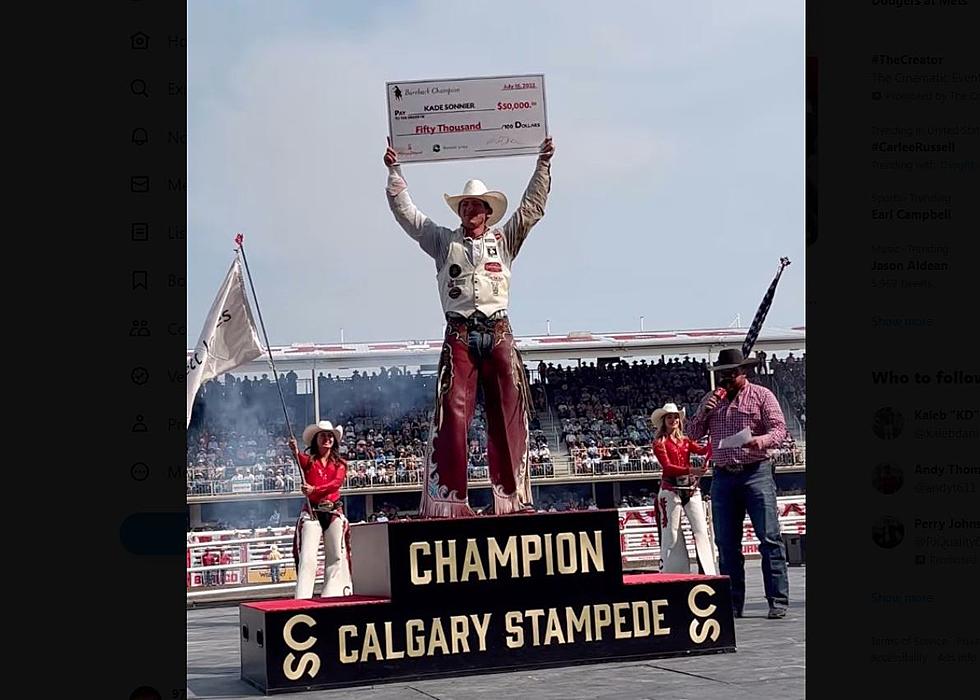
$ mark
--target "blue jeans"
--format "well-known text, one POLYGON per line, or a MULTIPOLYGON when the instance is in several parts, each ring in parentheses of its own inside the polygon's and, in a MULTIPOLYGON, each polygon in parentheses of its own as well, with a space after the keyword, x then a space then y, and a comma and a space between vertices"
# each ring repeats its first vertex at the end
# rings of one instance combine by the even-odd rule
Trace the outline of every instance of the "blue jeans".
POLYGON ((765 593, 770 607, 787 607, 789 592, 788 573, 784 546, 779 527, 775 485, 771 464, 767 460, 736 475, 717 468, 713 472, 711 487, 711 502, 714 537, 719 553, 719 573, 731 577, 733 607, 740 612, 743 608, 745 596, 744 558, 742 552, 743 521, 747 512, 759 542, 765 593))

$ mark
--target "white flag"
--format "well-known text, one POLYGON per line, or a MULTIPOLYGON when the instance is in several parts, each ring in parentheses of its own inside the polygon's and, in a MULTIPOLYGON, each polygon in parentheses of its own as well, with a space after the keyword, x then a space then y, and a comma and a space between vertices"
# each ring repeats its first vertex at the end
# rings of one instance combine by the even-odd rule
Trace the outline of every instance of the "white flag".
POLYGON ((187 392, 187 426, 190 422, 194 400, 201 384, 261 356, 264 351, 257 334, 245 291, 241 266, 237 255, 211 308, 199 339, 192 354, 188 359, 186 372, 187 392))

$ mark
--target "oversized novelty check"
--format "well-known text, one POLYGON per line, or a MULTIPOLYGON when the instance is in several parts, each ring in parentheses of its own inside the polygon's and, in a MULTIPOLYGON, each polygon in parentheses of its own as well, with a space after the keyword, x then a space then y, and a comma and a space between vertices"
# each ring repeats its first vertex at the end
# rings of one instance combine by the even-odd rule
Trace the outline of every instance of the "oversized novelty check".
POLYGON ((531 75, 427 81, 387 82, 387 96, 390 138, 399 160, 403 163, 537 154, 548 132, 545 104, 544 75, 531 75))

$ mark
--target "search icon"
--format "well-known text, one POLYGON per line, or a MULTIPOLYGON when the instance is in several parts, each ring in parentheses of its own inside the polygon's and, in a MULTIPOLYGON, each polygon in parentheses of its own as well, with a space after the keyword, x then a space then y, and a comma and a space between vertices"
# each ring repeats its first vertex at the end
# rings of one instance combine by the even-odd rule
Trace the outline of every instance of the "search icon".
POLYGON ((134 95, 138 96, 149 97, 147 90, 147 86, 145 81, 141 79, 133 79, 130 85, 131 91, 134 95))

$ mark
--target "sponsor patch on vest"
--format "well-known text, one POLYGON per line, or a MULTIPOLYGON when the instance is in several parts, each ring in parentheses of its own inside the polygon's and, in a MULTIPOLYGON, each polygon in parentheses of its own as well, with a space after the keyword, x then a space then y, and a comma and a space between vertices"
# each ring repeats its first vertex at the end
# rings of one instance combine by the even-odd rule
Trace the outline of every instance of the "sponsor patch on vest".
POLYGON ((458 287, 454 287, 448 291, 448 295, 450 298, 455 299, 459 297, 462 293, 462 289, 458 287))
POLYGON ((452 264, 449 269, 449 275, 452 277, 458 277, 461 273, 461 267, 457 264, 452 264))
POLYGON ((498 254, 496 246, 489 246, 488 244, 487 251, 487 255, 491 257, 497 257, 498 254))
POLYGON ((502 272, 502 265, 497 262, 487 262, 484 266, 485 270, 492 272, 502 272))

